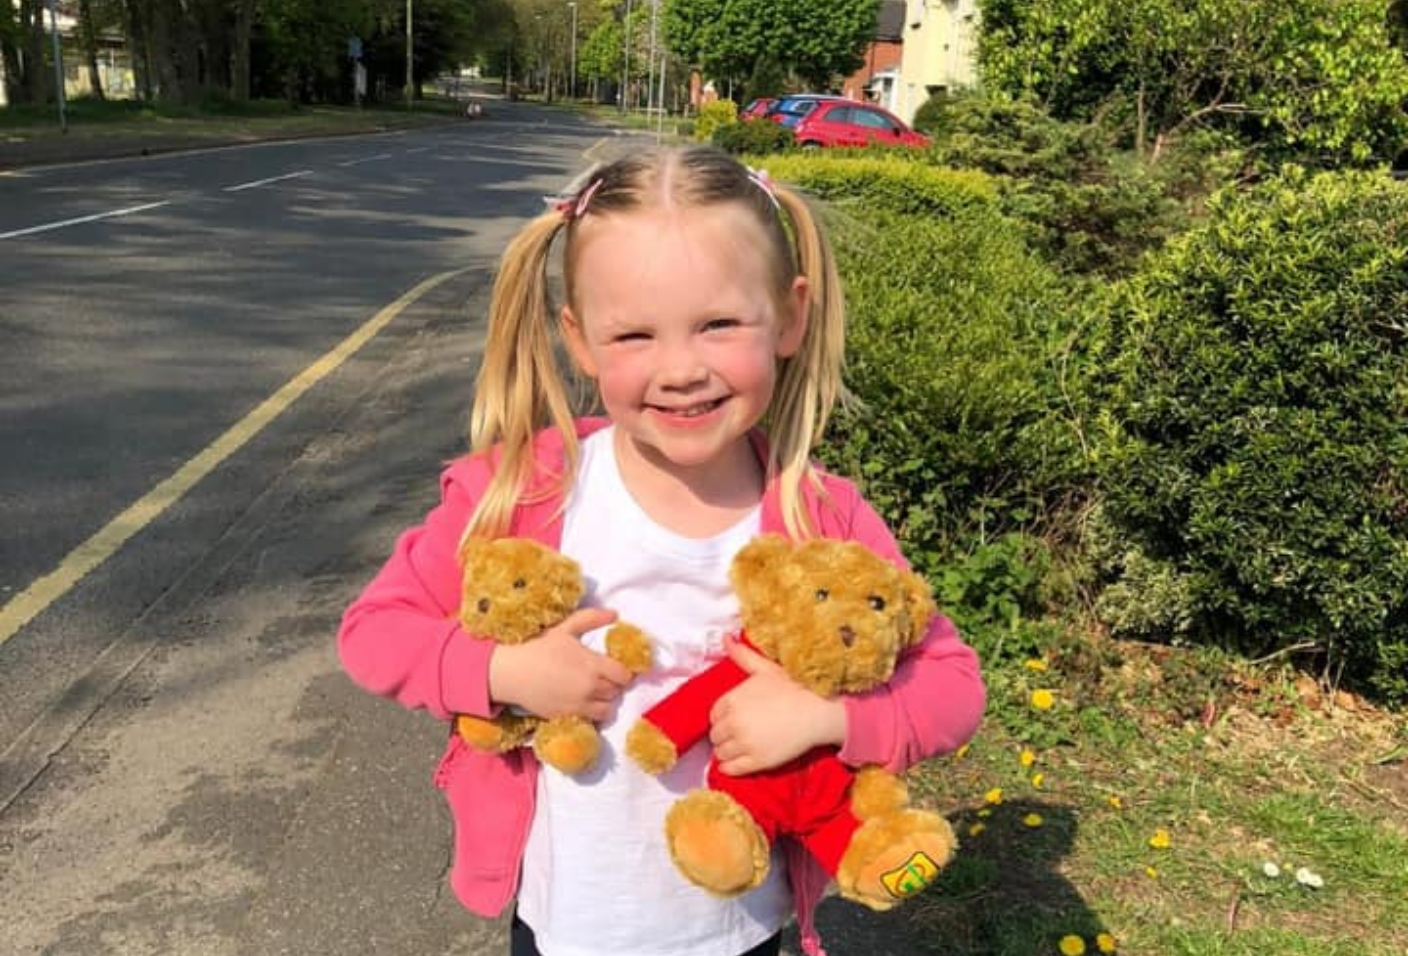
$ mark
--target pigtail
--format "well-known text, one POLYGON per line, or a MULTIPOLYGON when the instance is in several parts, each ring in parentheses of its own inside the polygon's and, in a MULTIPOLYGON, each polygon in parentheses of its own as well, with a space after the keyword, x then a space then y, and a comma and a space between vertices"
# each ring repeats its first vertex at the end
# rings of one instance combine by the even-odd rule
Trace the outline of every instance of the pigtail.
POLYGON ((553 242, 564 223, 561 214, 552 210, 531 221, 515 237, 504 252, 491 297, 487 338, 471 411, 469 437, 471 452, 490 452, 496 455, 493 476, 465 531, 465 538, 498 536, 508 531, 514 507, 522 500, 535 466, 531 445, 537 430, 554 425, 561 433, 566 451, 563 476, 575 473, 578 450, 571 403, 555 349, 554 321, 548 282, 548 264, 553 242))
POLYGON ((798 352, 782 363, 771 413, 773 454, 780 478, 781 511, 788 531, 793 538, 807 538, 815 534, 801 498, 804 481, 817 493, 822 487, 811 463, 811 451, 821 439, 836 404, 851 401, 843 380, 845 323, 844 293, 832 249, 808 202, 794 191, 773 183, 772 192, 789 223, 799 273, 808 279, 810 294, 807 328, 798 352))

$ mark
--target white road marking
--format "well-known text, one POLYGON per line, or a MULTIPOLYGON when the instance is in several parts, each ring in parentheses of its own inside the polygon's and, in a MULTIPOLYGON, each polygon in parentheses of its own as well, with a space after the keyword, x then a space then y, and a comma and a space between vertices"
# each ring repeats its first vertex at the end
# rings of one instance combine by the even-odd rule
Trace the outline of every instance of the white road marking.
POLYGON ((112 211, 45 224, 8 232, 0 233, 0 240, 15 238, 85 223, 111 218, 129 215, 169 204, 169 200, 145 204, 112 211))
POLYGON ((371 162, 384 160, 392 158, 392 154, 388 153, 383 153, 372 156, 359 158, 338 163, 338 167, 349 167, 371 162))
POLYGON ((225 192, 235 192, 258 187, 285 180, 307 176, 313 174, 313 169, 300 171, 223 188, 225 192))

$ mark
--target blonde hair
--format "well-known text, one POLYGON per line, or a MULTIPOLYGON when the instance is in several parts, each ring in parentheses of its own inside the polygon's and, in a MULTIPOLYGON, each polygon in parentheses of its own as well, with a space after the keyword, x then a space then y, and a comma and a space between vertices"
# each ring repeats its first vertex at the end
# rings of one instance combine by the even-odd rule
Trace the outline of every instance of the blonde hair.
POLYGON ((778 480, 782 515, 788 534, 799 539, 814 535, 803 499, 805 485, 819 493, 820 483, 811 462, 811 451, 822 436, 836 403, 849 397, 843 382, 844 296, 829 241, 803 196, 754 172, 723 151, 704 145, 643 151, 599 168, 578 195, 528 223, 506 248, 492 294, 485 351, 477 381, 470 422, 470 450, 494 455, 494 474, 465 531, 465 537, 495 537, 507 532, 516 505, 533 497, 567 496, 580 454, 574 423, 574 386, 582 384, 575 370, 560 355, 559 322, 551 301, 549 268, 555 240, 561 235, 564 288, 568 304, 573 302, 577 229, 586 217, 606 217, 669 204, 682 208, 736 204, 750 213, 767 239, 767 264, 775 301, 781 309, 797 276, 805 276, 811 289, 807 328, 797 353, 780 361, 776 388, 764 424, 769 436, 766 478, 778 480), (563 470, 535 481, 534 434, 551 425, 561 433, 565 450, 563 470))

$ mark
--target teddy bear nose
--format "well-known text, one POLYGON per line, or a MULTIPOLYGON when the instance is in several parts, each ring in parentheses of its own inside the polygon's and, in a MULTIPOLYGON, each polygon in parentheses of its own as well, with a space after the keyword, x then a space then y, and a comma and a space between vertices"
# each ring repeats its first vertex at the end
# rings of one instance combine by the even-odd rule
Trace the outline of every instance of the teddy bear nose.
POLYGON ((479 613, 486 614, 489 612, 491 605, 491 601, 486 597, 481 597, 477 603, 477 609, 479 613))
POLYGON ((854 631, 849 625, 841 626, 839 634, 841 641, 846 648, 850 648, 854 644, 856 636, 854 631))

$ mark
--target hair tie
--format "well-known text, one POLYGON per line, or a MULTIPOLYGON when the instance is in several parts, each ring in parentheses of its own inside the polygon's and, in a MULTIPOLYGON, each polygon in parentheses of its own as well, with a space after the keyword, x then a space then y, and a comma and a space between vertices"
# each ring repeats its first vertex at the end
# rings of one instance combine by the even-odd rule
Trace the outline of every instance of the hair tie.
POLYGON ((547 200, 552 207, 556 211, 568 222, 580 218, 586 214, 591 200, 602 183, 602 179, 596 178, 588 186, 573 195, 547 200))
POLYGON ((776 193, 775 187, 766 169, 755 169, 747 166, 747 176, 750 181, 765 193, 777 211, 781 213, 781 205, 776 193))

